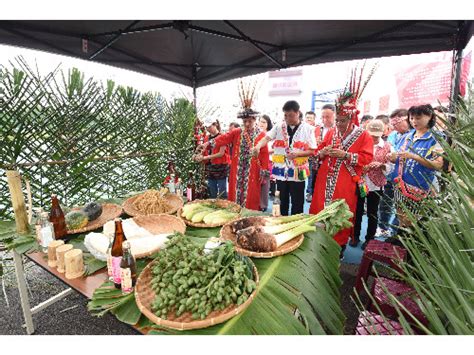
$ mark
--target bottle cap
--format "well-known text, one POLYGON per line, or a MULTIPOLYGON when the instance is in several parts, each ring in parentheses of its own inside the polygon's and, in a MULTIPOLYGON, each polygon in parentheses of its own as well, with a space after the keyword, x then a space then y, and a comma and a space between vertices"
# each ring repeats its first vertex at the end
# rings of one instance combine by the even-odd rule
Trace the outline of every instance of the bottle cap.
POLYGON ((114 222, 119 222, 120 221, 121 223, 122 219, 119 217, 118 217, 114 219, 114 222))

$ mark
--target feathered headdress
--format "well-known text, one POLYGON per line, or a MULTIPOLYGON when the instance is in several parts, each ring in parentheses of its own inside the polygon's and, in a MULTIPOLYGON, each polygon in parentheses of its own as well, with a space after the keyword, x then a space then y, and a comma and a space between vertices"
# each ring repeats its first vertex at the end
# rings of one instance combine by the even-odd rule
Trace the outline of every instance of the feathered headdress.
POLYGON ((256 94, 256 89, 257 83, 256 79, 253 83, 249 82, 244 85, 243 81, 240 79, 240 84, 238 88, 242 109, 238 113, 237 117, 242 119, 251 117, 255 117, 260 113, 253 110, 252 107, 256 94))
POLYGON ((377 64, 374 65, 366 79, 362 85, 362 79, 365 66, 366 62, 365 61, 360 71, 358 81, 357 78, 357 74, 358 69, 357 67, 351 71, 350 79, 343 92, 337 97, 336 102, 336 114, 344 116, 350 116, 351 120, 354 124, 359 125, 358 119, 358 115, 360 112, 357 108, 358 102, 362 94, 368 83, 372 77, 377 67, 377 64))

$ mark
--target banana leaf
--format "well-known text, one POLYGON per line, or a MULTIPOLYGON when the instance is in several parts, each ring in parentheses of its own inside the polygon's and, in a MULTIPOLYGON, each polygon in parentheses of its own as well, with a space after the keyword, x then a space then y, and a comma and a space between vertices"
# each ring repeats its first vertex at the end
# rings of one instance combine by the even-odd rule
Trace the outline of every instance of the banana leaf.
POLYGON ((260 282, 257 295, 249 307, 242 313, 222 324, 200 330, 184 331, 177 331, 154 327, 149 334, 218 334, 237 335, 264 334, 268 335, 277 334, 281 335, 292 334, 342 334, 345 317, 341 308, 339 290, 341 281, 338 270, 339 266, 339 246, 323 231, 319 229, 315 232, 307 234, 303 243, 296 251, 286 255, 270 259, 253 259, 260 276, 260 282))
POLYGON ((8 250, 14 250, 21 254, 32 251, 36 251, 40 249, 36 239, 35 235, 31 231, 34 230, 34 226, 30 226, 30 232, 30 233, 23 235, 18 235, 16 231, 16 226, 14 221, 0 221, 0 243, 3 243, 8 250))

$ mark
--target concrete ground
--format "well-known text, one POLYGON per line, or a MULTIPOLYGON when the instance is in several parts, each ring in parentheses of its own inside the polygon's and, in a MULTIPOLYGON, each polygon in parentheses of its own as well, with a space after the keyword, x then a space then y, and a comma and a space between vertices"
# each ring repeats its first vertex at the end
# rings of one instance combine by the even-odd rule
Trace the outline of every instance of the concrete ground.
MULTIPOLYGON (((113 316, 109 314, 101 318, 92 317, 87 309, 87 299, 78 293, 74 292, 46 309, 34 315, 35 334, 42 335, 127 335, 138 334, 135 330, 118 320, 113 316)), ((5 265, 3 283, 0 289, 0 335, 19 335, 26 334, 26 329, 21 326, 24 323, 12 261, 6 259, 11 258, 11 254, 0 251, 0 260, 4 259, 3 265, 5 265)), ((27 262, 25 266, 30 295, 31 308, 65 289, 65 285, 45 271, 31 262, 27 262)), ((341 288, 342 306, 347 318, 344 333, 353 335, 357 320, 358 312, 350 297, 358 267, 358 265, 341 263, 341 276, 343 280, 343 284, 341 288)))

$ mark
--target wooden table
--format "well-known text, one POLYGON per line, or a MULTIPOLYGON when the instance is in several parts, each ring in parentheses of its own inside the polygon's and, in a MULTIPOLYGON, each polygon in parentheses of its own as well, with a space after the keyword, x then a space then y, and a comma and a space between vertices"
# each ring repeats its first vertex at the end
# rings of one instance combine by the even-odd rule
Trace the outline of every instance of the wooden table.
MULTIPOLYGON (((73 290, 83 295, 88 299, 91 299, 95 289, 101 286, 108 279, 107 271, 105 268, 99 270, 92 275, 85 277, 85 276, 74 279, 67 279, 64 273, 59 273, 56 268, 51 268, 47 262, 47 254, 40 252, 33 252, 24 255, 33 262, 52 275, 69 287, 57 295, 38 305, 30 309, 28 295, 26 288, 26 284, 24 280, 24 273, 20 255, 15 255, 15 264, 19 286, 20 296, 28 334, 34 333, 34 326, 32 320, 32 314, 36 313, 72 293, 73 290)), ((146 331, 142 330, 135 326, 130 326, 139 333, 146 334, 146 331)))

